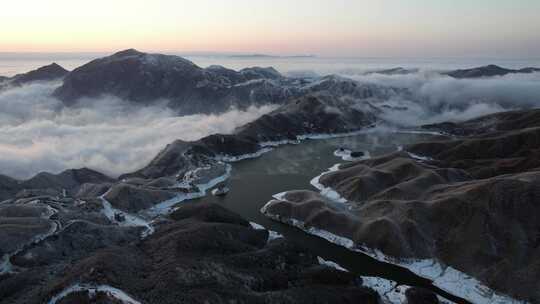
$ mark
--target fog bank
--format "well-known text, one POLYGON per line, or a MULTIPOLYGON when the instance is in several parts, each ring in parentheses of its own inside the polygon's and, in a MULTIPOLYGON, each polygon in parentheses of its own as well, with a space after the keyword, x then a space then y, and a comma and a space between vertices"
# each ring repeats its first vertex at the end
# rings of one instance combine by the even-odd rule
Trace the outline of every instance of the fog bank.
MULTIPOLYGON (((179 117, 166 106, 166 101, 149 106, 137 107, 115 97, 104 97, 80 102, 90 106, 75 108, 64 108, 59 100, 49 96, 60 83, 37 83, 0 92, 0 174, 23 179, 43 171, 57 173, 66 169, 88 167, 113 176, 136 170, 147 164, 160 150, 176 139, 193 140, 215 133, 230 133, 237 127, 245 124, 272 110, 276 106, 265 106, 242 111, 233 109, 221 115, 194 115, 179 117)), ((398 126, 411 126, 446 121, 459 121, 506 110, 540 107, 540 73, 517 74, 481 79, 456 79, 431 71, 421 71, 413 73, 401 75, 350 73, 342 74, 359 82, 406 89, 385 100, 368 100, 384 111, 379 117, 398 126)))
POLYGON ((88 167, 113 176, 132 171, 144 166, 162 149, 168 144, 177 139, 190 141, 215 133, 230 133, 236 128, 272 110, 273 106, 254 107, 244 111, 232 110, 220 115, 194 115, 177 117, 165 104, 145 107, 135 107, 115 97, 107 97, 89 101, 92 106, 83 108, 63 108, 60 101, 49 96, 58 83, 35 84, 0 92, 0 170, 1 174, 23 179, 43 171, 56 173, 69 168, 88 167))
POLYGON ((456 79, 430 71, 419 71, 421 72, 402 75, 384 75, 380 74, 360 75, 347 75, 351 78, 363 83, 370 83, 407 89, 407 93, 399 94, 379 104, 395 108, 393 110, 386 110, 383 118, 400 125, 411 126, 446 121, 461 121, 484 115, 507 110, 540 107, 540 73, 522 74, 509 74, 504 76, 474 79, 456 79))

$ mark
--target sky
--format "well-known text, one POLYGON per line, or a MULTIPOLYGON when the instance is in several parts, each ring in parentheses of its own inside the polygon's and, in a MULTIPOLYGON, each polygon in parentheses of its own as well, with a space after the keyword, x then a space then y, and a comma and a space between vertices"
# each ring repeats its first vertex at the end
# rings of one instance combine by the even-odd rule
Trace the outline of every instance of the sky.
POLYGON ((182 0, 18 0, 2 2, 0 13, 0 52, 110 52, 128 48, 135 48, 144 51, 181 52, 218 52, 259 53, 279 55, 304 55, 360 57, 449 57, 491 57, 540 58, 540 0, 198 0, 194 1, 182 0))

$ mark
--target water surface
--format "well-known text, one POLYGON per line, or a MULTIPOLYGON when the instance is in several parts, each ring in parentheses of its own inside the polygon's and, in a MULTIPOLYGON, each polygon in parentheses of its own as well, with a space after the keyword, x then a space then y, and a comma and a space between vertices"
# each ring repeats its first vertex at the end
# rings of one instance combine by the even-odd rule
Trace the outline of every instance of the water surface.
MULTIPOLYGON (((372 157, 396 151, 399 146, 440 138, 440 136, 421 134, 387 133, 373 133, 350 137, 316 140, 308 140, 298 145, 292 145, 282 146, 258 158, 245 160, 233 164, 232 174, 227 183, 231 191, 224 197, 207 196, 198 200, 200 202, 210 202, 219 204, 249 220, 255 222, 284 235, 289 240, 309 251, 328 260, 334 261, 351 271, 362 276, 374 276, 381 277, 395 281, 405 285, 420 286, 431 288, 429 281, 421 278, 401 267, 381 262, 361 253, 356 253, 317 237, 308 234, 296 228, 270 220, 260 213, 260 208, 272 199, 272 195, 285 191, 303 189, 316 190, 310 183, 311 179, 325 171, 330 167, 344 160, 334 156, 333 152, 341 147, 347 148, 353 151, 369 151, 372 157)), ((456 298, 457 302, 466 303, 456 298)))

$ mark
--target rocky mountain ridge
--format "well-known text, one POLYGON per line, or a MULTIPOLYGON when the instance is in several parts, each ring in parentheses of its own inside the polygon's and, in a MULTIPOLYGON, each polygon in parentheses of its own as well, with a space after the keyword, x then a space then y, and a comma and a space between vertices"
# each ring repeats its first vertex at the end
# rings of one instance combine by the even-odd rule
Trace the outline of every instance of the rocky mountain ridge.
POLYGON ((53 93, 67 105, 73 105, 82 98, 90 98, 105 95, 113 95, 140 104, 146 104, 159 100, 168 100, 170 107, 182 113, 211 113, 222 112, 232 107, 244 108, 253 105, 260 105, 268 103, 282 103, 289 98, 297 94, 291 82, 272 68, 247 68, 237 72, 220 66, 212 66, 208 68, 202 68, 187 60, 178 56, 155 54, 148 54, 131 49, 116 53, 111 56, 94 60, 72 71, 65 79, 63 85, 53 93))
MULTIPOLYGON (((336 239, 343 238, 342 244, 349 242, 351 247, 382 259, 395 262, 414 271, 429 274, 437 284, 451 288, 467 299, 478 298, 474 293, 463 295, 467 290, 466 285, 450 287, 444 272, 438 273, 437 267, 451 267, 475 278, 487 286, 531 303, 539 303, 540 296, 534 287, 540 276, 538 261, 534 258, 539 250, 539 193, 540 178, 538 110, 499 113, 456 124, 445 123, 425 127, 463 136, 449 140, 419 143, 404 147, 401 151, 371 159, 342 164, 313 181, 322 193, 304 190, 288 192, 277 197, 263 208, 263 212, 272 218, 303 228, 324 231, 336 239), (418 266, 419 262, 406 262, 410 259, 431 261, 431 266, 418 266), (435 266, 437 262, 446 266, 435 266), (345 209, 340 204, 348 205, 345 209)), ((498 298, 489 300, 479 298, 479 303, 512 301, 498 298)), ((472 287, 482 283, 470 282, 472 287)))
MULTIPOLYGON (((380 297, 368 283, 338 267, 330 267, 286 240, 269 240, 269 231, 254 228, 245 220, 215 204, 194 204, 185 202, 201 196, 230 176, 232 162, 255 157, 281 144, 298 143, 303 140, 368 131, 382 122, 381 113, 386 109, 376 103, 402 93, 399 89, 372 85, 333 75, 310 80, 288 78, 271 68, 250 68, 236 71, 214 65, 204 69, 180 57, 146 54, 131 49, 94 61, 68 74, 55 94, 70 106, 77 100, 108 93, 143 104, 161 98, 170 99, 174 108, 186 113, 223 111, 232 105, 239 107, 262 103, 276 103, 282 106, 229 134, 214 134, 192 142, 176 141, 168 145, 145 167, 114 179, 89 169, 68 170, 59 174, 42 173, 24 182, 0 175, 0 298, 2 303, 53 303, 116 302, 122 299, 152 303, 218 303, 224 299, 248 303, 380 303, 380 297)), ((262 211, 270 217, 309 231, 328 232, 326 238, 390 263, 400 263, 453 293, 475 302, 512 300, 492 293, 492 289, 535 304, 540 302, 536 284, 540 278, 537 257, 539 253, 539 143, 540 113, 537 109, 499 113, 459 123, 451 122, 423 126, 425 131, 451 134, 451 139, 414 144, 388 155, 342 164, 313 181, 320 191, 300 190, 278 195, 262 211), (475 291, 479 285, 488 295, 475 291)), ((439 302, 433 293, 409 288, 405 293, 412 304, 414 296, 439 302)), ((406 73, 398 69, 387 73, 406 73)))

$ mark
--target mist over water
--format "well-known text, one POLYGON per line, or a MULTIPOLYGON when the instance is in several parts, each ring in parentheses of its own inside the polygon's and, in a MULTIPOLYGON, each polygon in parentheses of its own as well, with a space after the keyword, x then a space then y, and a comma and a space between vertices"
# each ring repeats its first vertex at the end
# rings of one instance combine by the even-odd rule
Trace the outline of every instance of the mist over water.
MULTIPOLYGON (((41 83, 0 92, 0 173, 18 178, 27 178, 39 172, 47 171, 56 173, 69 168, 89 167, 113 176, 139 169, 146 164, 166 145, 177 139, 195 140, 213 133, 230 133, 236 128, 272 110, 276 106, 267 106, 240 111, 233 109, 221 115, 194 115, 179 117, 166 107, 165 102, 146 107, 135 107, 115 97, 104 97, 97 100, 81 101, 92 107, 64 108, 60 101, 49 96, 60 83, 41 83)), ((285 75, 317 75, 336 74, 353 79, 359 82, 406 89, 406 93, 397 94, 386 100, 376 100, 378 106, 386 106, 381 118, 401 126, 417 126, 422 124, 446 121, 460 121, 504 110, 540 107, 540 73, 510 75, 480 79, 456 79, 434 72, 444 68, 472 67, 488 63, 432 61, 413 61, 401 66, 420 68, 418 72, 404 75, 365 74, 367 70, 390 68, 400 66, 399 61, 386 60, 310 58, 278 58, 234 59, 221 56, 207 57, 196 56, 189 58, 201 66, 218 64, 237 69, 249 66, 274 66, 285 75)), ((23 72, 54 61, 63 62, 52 58, 10 60, 0 55, 0 75, 5 74, 7 61, 12 74, 23 72)), ((513 68, 528 66, 540 66, 536 61, 512 61, 502 66, 513 68)), ((71 63, 67 67, 71 69, 86 62, 92 58, 63 58, 71 63)))

